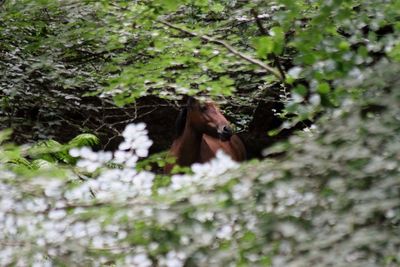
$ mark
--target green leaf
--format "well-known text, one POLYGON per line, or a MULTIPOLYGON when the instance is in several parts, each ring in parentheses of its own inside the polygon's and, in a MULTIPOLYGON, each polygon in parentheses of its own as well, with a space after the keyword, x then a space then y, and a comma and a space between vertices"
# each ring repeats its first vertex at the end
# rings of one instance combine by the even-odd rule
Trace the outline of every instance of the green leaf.
POLYGON ((224 11, 225 7, 221 4, 219 3, 215 3, 217 4, 213 4, 210 8, 210 10, 216 13, 220 13, 224 11))
POLYGON ((259 58, 266 59, 268 54, 273 53, 277 55, 281 54, 283 50, 284 44, 284 32, 282 28, 280 27, 273 27, 270 31, 270 36, 267 36, 257 37, 253 39, 253 44, 254 46, 257 51, 257 55, 259 58))
POLYGON ((173 0, 161 0, 159 1, 163 7, 169 11, 175 11, 181 4, 185 2, 186 1, 177 0, 179 1, 173 0))
POLYGON ((325 82, 320 84, 319 84, 317 88, 317 92, 320 94, 328 94, 330 91, 331 90, 329 84, 325 82))
POLYGON ((350 44, 347 42, 343 40, 343 41, 340 42, 338 46, 340 50, 344 51, 348 51, 350 47, 350 44))
POLYGON ((204 7, 208 6, 208 0, 195 0, 197 1, 193 1, 193 4, 200 7, 204 7))
POLYGON ((400 43, 398 44, 394 47, 393 48, 388 54, 388 56, 394 60, 395 61, 400 62, 400 43))
POLYGON ((298 85, 293 89, 294 91, 294 92, 304 97, 307 95, 308 89, 303 85, 298 85))
POLYGON ((7 129, 0 131, 0 144, 7 140, 9 140, 12 133, 12 130, 10 129, 7 129))
POLYGON ((282 28, 280 27, 274 27, 270 29, 270 34, 273 39, 274 44, 273 47, 273 52, 277 55, 281 54, 283 50, 284 44, 285 34, 282 28))
POLYGON ((266 59, 268 54, 270 54, 274 49, 274 42, 272 38, 271 37, 263 36, 261 37, 257 37, 253 39, 253 44, 257 52, 257 55, 259 58, 266 59))

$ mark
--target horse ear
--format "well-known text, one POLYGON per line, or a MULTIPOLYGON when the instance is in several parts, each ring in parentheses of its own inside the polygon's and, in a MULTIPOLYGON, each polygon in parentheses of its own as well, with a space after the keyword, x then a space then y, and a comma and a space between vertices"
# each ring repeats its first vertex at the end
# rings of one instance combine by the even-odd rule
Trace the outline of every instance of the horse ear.
POLYGON ((192 108, 196 102, 196 99, 194 97, 190 96, 189 96, 187 100, 187 104, 186 104, 188 108, 192 108))

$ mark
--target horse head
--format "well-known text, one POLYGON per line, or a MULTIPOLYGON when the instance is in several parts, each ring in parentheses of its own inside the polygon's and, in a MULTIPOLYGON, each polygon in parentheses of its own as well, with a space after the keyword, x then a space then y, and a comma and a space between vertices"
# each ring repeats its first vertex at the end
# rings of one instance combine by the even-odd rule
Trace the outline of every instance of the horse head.
POLYGON ((221 112, 218 106, 213 102, 209 100, 201 101, 196 99, 190 96, 187 102, 187 118, 190 127, 192 127, 198 132, 214 137, 221 139, 222 141, 226 141, 230 139, 233 134, 233 131, 228 120, 224 116, 221 112))

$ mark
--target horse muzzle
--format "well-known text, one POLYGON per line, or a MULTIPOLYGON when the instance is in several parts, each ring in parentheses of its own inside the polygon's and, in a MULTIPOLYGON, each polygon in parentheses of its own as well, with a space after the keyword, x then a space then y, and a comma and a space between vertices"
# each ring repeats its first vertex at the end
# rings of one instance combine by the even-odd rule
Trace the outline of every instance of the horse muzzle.
POLYGON ((231 136, 233 135, 233 131, 231 127, 229 126, 225 126, 220 130, 218 132, 219 136, 222 141, 226 141, 230 140, 231 136))

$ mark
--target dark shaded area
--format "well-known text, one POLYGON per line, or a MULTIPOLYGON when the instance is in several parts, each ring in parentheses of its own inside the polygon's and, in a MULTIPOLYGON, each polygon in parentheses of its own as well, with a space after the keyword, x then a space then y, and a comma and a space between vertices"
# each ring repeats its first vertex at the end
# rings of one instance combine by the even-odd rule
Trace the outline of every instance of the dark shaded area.
MULTIPOLYGON (((180 101, 167 100, 154 96, 147 96, 140 98, 134 103, 121 107, 116 107, 112 99, 95 96, 85 96, 85 94, 95 90, 95 88, 84 88, 64 91, 48 81, 43 82, 25 90, 20 90, 5 104, 0 112, 0 129, 10 128, 14 129, 13 140, 16 144, 32 143, 40 140, 53 139, 64 144, 81 133, 93 133, 102 141, 98 149, 115 150, 122 139, 121 134, 126 125, 133 122, 142 122, 146 123, 149 134, 154 143, 150 150, 150 154, 167 150, 171 145, 175 135, 175 122, 181 109, 187 103, 185 97, 180 101)), ((230 98, 222 98, 221 109, 230 122, 238 126, 239 132, 238 134, 245 144, 248 154, 248 158, 261 157, 261 153, 264 148, 278 141, 286 138, 297 128, 283 131, 274 137, 269 136, 268 132, 279 127, 283 121, 275 115, 283 108, 280 96, 283 90, 278 83, 266 84, 264 80, 267 73, 261 70, 251 70, 240 69, 222 74, 228 76, 235 80, 236 93, 230 98)), ((288 64, 287 60, 282 60, 282 64, 286 70, 288 64)))
MULTIPOLYGON (((19 144, 30 143, 50 138, 62 143, 67 142, 77 135, 84 132, 93 133, 101 139, 101 149, 115 150, 122 139, 120 135, 127 123, 142 122, 146 123, 149 134, 154 143, 149 153, 157 153, 168 149, 172 143, 175 135, 175 122, 181 108, 185 105, 184 101, 178 102, 169 101, 152 96, 140 98, 135 104, 122 107, 117 107, 111 102, 95 97, 82 97, 81 104, 76 106, 76 110, 67 110, 55 116, 51 116, 51 108, 46 110, 46 105, 38 103, 30 109, 20 109, 16 106, 12 117, 7 118, 7 122, 1 125, 2 129, 10 127, 14 130, 13 141, 19 144)), ((289 135, 288 131, 273 137, 267 135, 268 131, 277 128, 283 122, 275 116, 273 111, 284 107, 277 101, 272 102, 258 99, 253 110, 247 106, 234 108, 235 112, 253 117, 249 124, 247 130, 240 132, 239 135, 245 144, 249 158, 260 157, 262 149, 289 135)), ((229 104, 221 105, 222 110, 232 110, 233 106, 229 104)), ((228 119, 235 124, 236 120, 227 114, 228 119)))
POLYGON ((278 140, 280 140, 283 136, 279 135, 272 137, 268 135, 268 132, 279 127, 283 122, 274 114, 273 110, 284 108, 280 103, 264 101, 259 101, 255 110, 253 118, 249 125, 248 131, 243 133, 240 135, 242 139, 246 145, 249 158, 257 157, 260 158, 261 156, 262 149, 272 144, 278 140))

